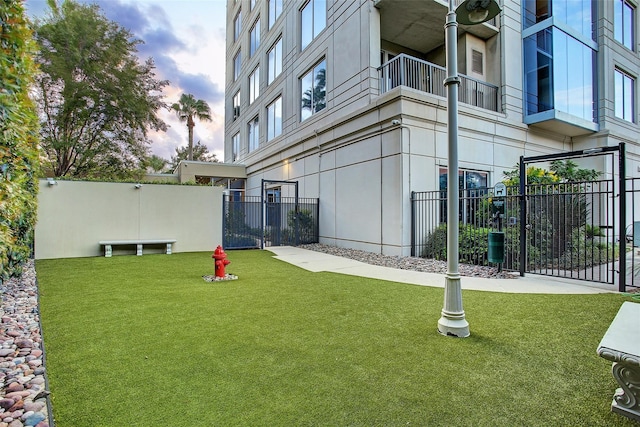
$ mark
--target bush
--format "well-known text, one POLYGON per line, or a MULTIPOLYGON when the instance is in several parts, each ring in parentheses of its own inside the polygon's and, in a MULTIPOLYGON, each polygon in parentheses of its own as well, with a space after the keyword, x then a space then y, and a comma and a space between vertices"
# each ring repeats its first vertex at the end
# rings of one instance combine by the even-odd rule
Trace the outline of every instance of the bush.
POLYGON ((36 198, 38 186, 37 179, 39 164, 38 137, 38 125, 34 105, 28 95, 29 87, 33 80, 35 69, 33 58, 35 49, 31 33, 25 20, 22 2, 0 2, 0 84, 0 282, 8 277, 20 274, 22 265, 30 256, 33 243, 33 231, 36 219, 37 203, 36 198))
MULTIPOLYGON (((488 265, 487 255, 488 251, 488 238, 489 228, 481 227, 465 224, 459 224, 459 260, 462 262, 477 265, 488 265)), ((447 260, 447 226, 445 222, 428 235, 422 255, 422 257, 443 260, 447 260)))

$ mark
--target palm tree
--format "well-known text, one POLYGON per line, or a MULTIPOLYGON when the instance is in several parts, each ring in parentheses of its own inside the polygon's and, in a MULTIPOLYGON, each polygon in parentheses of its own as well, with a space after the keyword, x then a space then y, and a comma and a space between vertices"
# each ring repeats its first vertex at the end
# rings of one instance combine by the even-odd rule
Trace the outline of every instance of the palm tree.
POLYGON ((196 100, 192 94, 182 94, 179 101, 171 106, 171 109, 175 111, 181 122, 186 122, 188 130, 189 143, 188 148, 188 160, 193 160, 193 127, 195 126, 194 117, 195 117, 201 120, 211 121, 211 110, 207 103, 203 100, 196 100))

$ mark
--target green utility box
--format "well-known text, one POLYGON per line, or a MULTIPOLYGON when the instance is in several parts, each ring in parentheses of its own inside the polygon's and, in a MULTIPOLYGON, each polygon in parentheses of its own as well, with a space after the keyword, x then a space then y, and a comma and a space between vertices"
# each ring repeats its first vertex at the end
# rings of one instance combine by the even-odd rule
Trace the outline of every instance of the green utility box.
POLYGON ((500 264, 504 262, 505 244, 505 232, 489 232, 488 237, 488 261, 491 263, 496 263, 500 264))

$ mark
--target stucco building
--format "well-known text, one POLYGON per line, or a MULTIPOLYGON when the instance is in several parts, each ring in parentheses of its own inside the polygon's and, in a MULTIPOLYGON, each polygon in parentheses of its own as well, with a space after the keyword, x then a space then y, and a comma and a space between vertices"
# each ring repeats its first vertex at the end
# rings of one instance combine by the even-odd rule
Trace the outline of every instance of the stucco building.
MULTIPOLYGON (((442 189, 447 174, 447 132, 444 25, 448 2, 437 0, 227 0, 225 162, 247 166, 246 195, 260 195, 263 180, 298 181, 300 196, 320 198, 320 242, 393 255, 409 255, 411 240, 410 192, 442 189)), ((500 0, 501 13, 489 23, 458 27, 458 70, 461 75, 459 114, 460 182, 466 188, 492 186, 517 164, 520 157, 627 144, 627 172, 636 175, 640 167, 637 79, 640 67, 637 1, 633 0, 592 1, 500 0)), ((580 165, 615 174, 607 162, 590 157, 580 165)), ((266 190, 272 198, 288 195, 288 185, 275 185, 266 190)))

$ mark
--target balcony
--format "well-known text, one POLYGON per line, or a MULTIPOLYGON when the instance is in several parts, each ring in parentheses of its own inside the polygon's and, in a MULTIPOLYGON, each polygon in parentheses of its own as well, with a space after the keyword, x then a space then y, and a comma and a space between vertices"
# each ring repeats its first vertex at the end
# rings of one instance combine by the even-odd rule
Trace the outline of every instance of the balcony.
MULTIPOLYGON (((446 77, 446 68, 404 54, 400 54, 377 69, 380 81, 379 94, 385 93, 398 86, 407 86, 431 94, 443 97, 447 96, 443 82, 446 77)), ((499 111, 498 95, 499 87, 463 75, 459 75, 461 82, 458 93, 458 102, 497 112, 499 111)))

